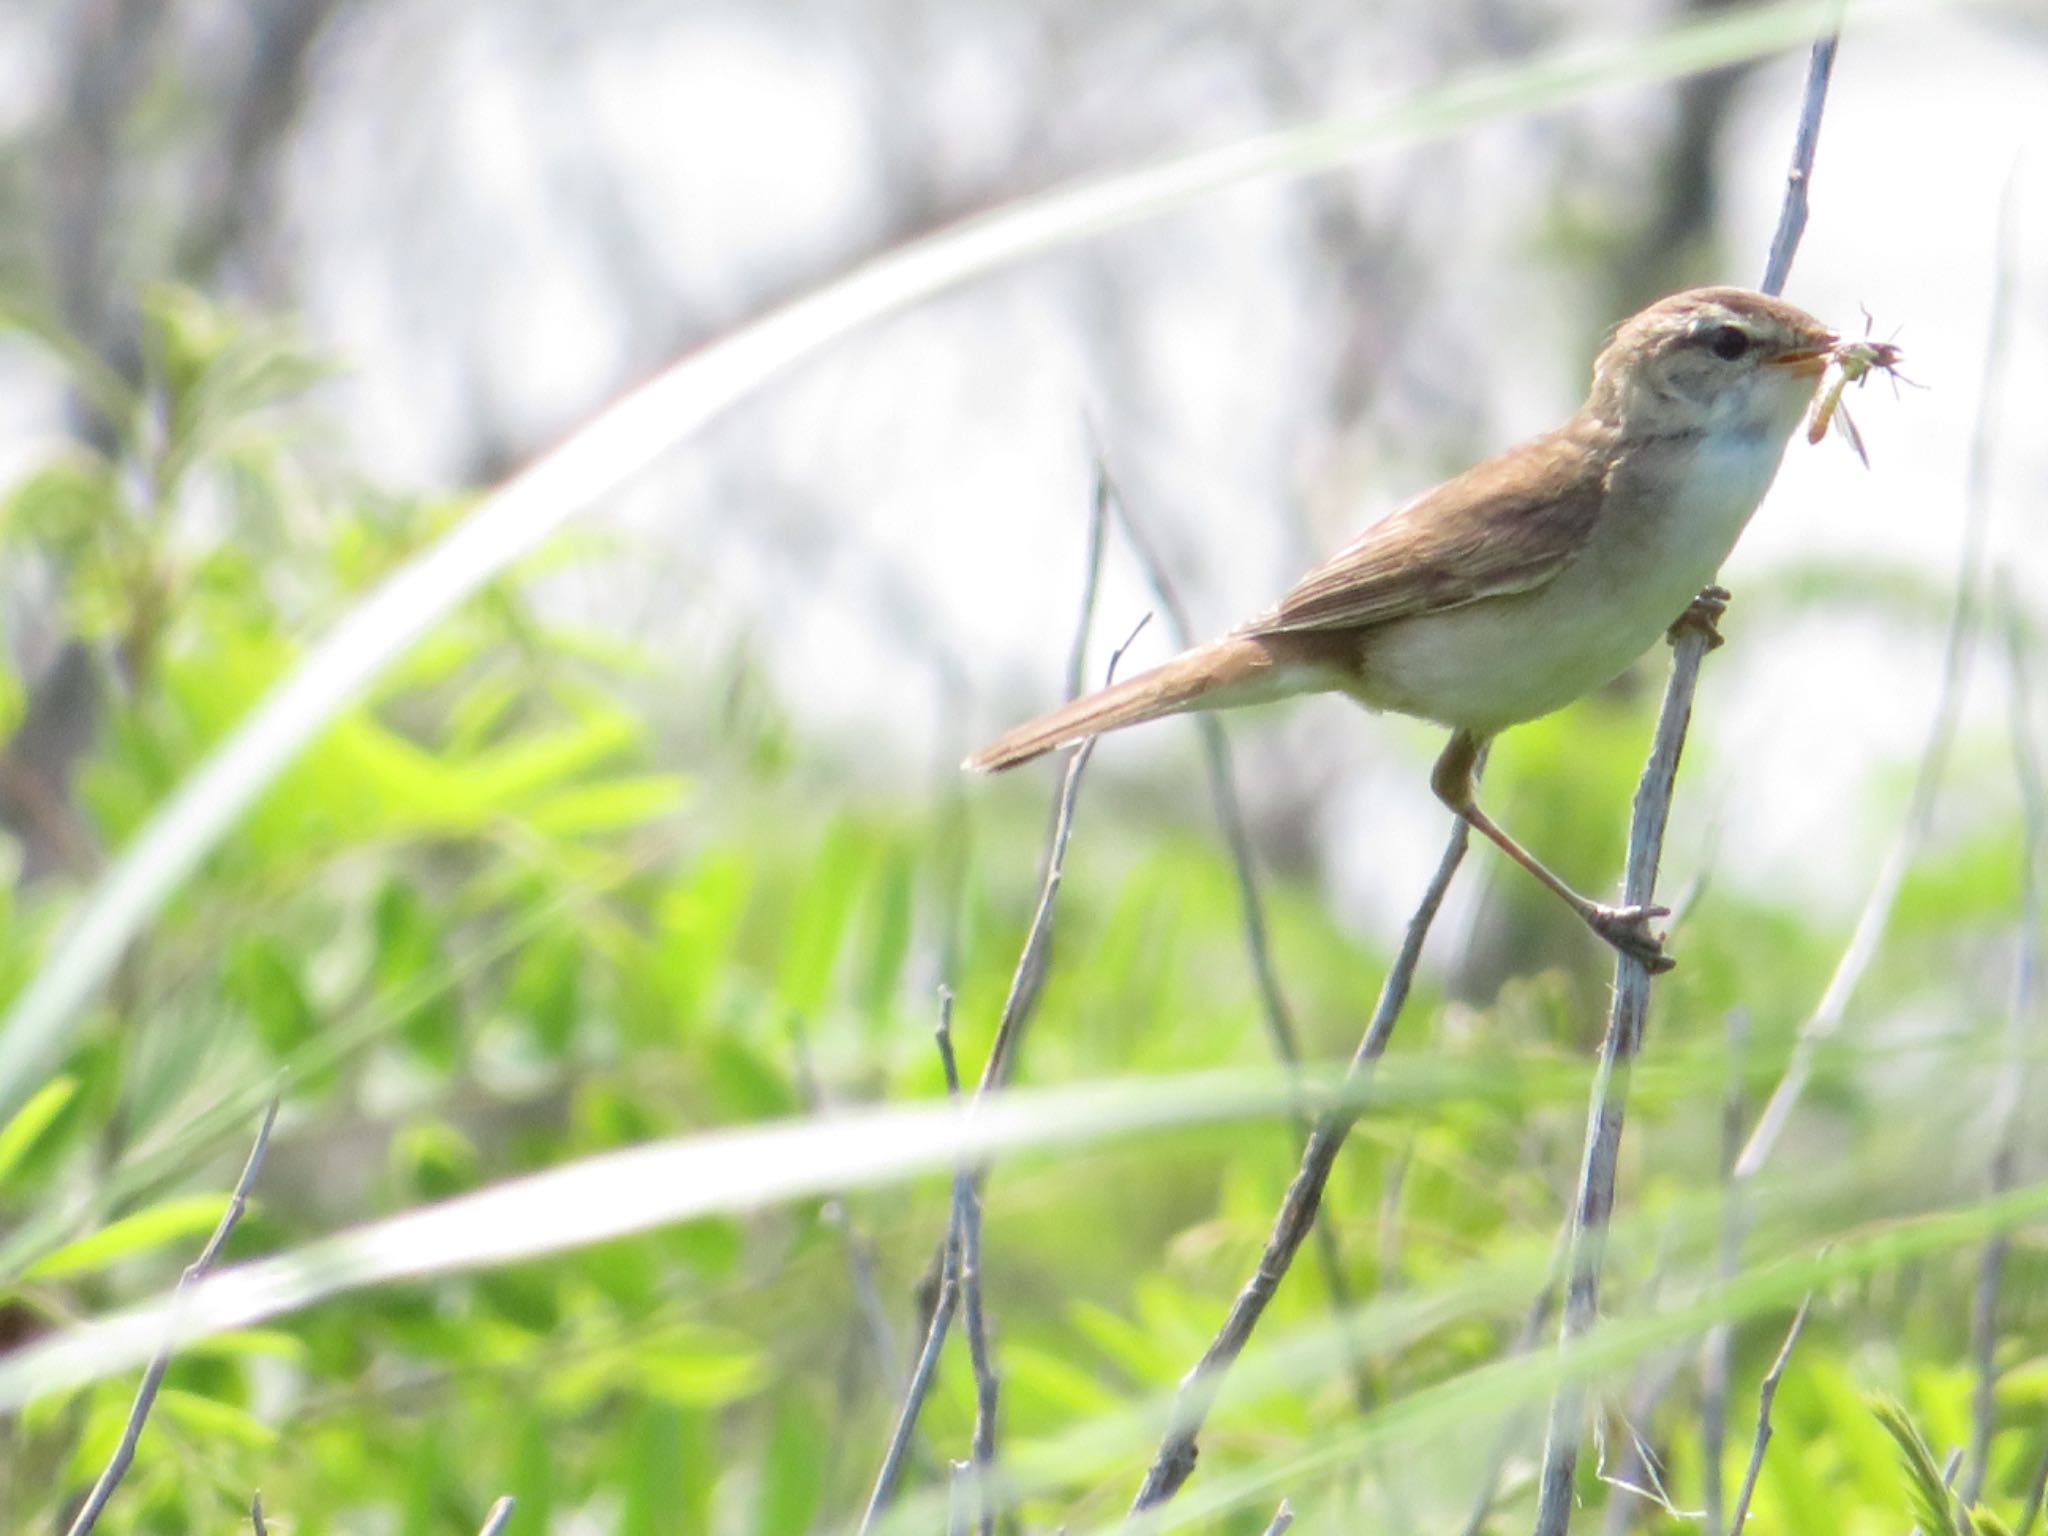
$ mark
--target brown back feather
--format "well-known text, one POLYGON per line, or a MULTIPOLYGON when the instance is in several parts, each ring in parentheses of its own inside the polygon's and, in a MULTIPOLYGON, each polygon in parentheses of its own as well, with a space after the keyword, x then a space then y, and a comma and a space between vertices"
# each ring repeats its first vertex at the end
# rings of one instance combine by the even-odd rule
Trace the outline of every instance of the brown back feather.
POLYGON ((1582 414, 1550 433, 1488 459, 1401 507, 1305 576, 1273 609, 1241 627, 1238 634, 1267 635, 1367 626, 1531 589, 1553 579, 1585 545, 1602 508, 1609 453, 1599 451, 1616 432, 1612 425, 1582 414))

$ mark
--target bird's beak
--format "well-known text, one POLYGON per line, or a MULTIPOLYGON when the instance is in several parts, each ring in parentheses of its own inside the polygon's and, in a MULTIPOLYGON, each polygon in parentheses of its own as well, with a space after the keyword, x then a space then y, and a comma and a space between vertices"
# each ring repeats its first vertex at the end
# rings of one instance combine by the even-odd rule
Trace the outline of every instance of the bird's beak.
POLYGON ((1839 343, 1839 337, 1829 335, 1820 339, 1817 345, 1789 350, 1767 360, 1767 366, 1790 368, 1798 374, 1817 377, 1824 373, 1835 348, 1839 343))

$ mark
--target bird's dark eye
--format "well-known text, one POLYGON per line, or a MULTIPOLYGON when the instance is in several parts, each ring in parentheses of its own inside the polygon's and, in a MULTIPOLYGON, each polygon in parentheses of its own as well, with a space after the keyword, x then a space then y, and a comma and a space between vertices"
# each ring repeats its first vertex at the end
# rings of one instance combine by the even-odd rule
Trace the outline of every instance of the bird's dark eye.
POLYGON ((1749 337, 1738 327, 1731 325, 1722 325, 1709 332, 1705 338, 1708 348, 1716 357, 1725 361, 1735 361, 1745 354, 1750 344, 1749 337))

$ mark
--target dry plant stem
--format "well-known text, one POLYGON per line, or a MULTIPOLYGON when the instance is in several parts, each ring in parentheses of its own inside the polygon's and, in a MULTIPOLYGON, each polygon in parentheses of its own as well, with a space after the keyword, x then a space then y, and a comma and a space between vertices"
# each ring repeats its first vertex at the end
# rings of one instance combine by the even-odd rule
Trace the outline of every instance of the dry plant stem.
MULTIPOLYGON (((955 1174, 942 1255, 938 1293, 920 1352, 859 1530, 868 1532, 892 1499, 955 1312, 964 1299, 977 1394, 973 1476, 968 1479, 984 1533, 993 1529, 989 1502, 989 1474, 995 1450, 994 1425, 997 1385, 989 1360, 979 1284, 980 1211, 972 1172, 963 1165, 955 1174)), ((957 1106, 961 1101, 961 1082, 951 1036, 952 995, 942 988, 936 1040, 949 1096, 957 1106)), ((956 1501, 968 1495, 956 1464, 952 1496, 956 1501)))
MULTIPOLYGON (((2020 921, 2007 1023, 2007 1059, 1998 1088, 1995 1147, 1989 1171, 1989 1194, 1994 1200, 2013 1186, 2018 1154, 2019 1107, 2029 1096, 2035 982, 2044 915, 2040 875, 2044 849, 2048 849, 2048 797, 2031 734, 2031 692, 2021 612, 2011 592, 2001 583, 2001 608, 2006 617, 2009 731, 2022 816, 2020 921)), ((1972 1406, 1972 1438, 1961 1497, 1966 1508, 1977 1504, 1988 1472, 1990 1442, 1996 1428, 1996 1319, 2009 1238, 2002 1230, 1988 1239, 1980 1261, 1972 1315, 1972 1354, 1977 1373, 1972 1406)))
POLYGON ((254 1536, 269 1536, 261 1499, 260 1490, 251 1495, 250 1520, 254 1536))
POLYGON ((1289 1501, 1283 1499, 1271 1521, 1266 1528, 1264 1536, 1284 1536, 1294 1523, 1294 1516, 1289 1501))
POLYGON ((1989 493, 1998 406, 2004 396, 2011 288, 2011 184, 2009 180, 2000 218, 2000 257, 1993 289, 1989 330, 1965 493, 1965 513, 1955 597, 1948 624, 1938 695, 1902 826, 1879 871, 1840 960, 1812 1015, 1801 1026, 1788 1067, 1764 1108, 1736 1167, 1737 1181, 1751 1179, 1766 1162, 1810 1078, 1817 1049, 1840 1029, 1853 994, 1877 952, 1903 879, 1926 834, 1963 702, 1978 622, 1991 499, 1989 493))
MULTIPOLYGON (((980 1279, 982 1212, 972 1176, 964 1165, 955 1172, 951 1221, 958 1253, 957 1278, 976 1394, 976 1413, 972 1442, 971 1497, 978 1514, 977 1526, 982 1536, 992 1536, 994 1525, 992 1493, 999 1387, 990 1352, 980 1279)), ((961 1098, 961 1083, 951 1039, 951 995, 942 993, 941 1018, 936 1037, 949 1094, 957 1104, 961 1098)))
MULTIPOLYGON (((859 1530, 869 1531, 891 1498, 962 1289, 964 1214, 971 1206, 975 1219, 973 1327, 979 1340, 970 1339, 977 1387, 975 1501, 982 1511, 983 1530, 990 1529, 989 1486, 985 1475, 995 1449, 996 1382, 989 1360, 979 1287, 979 1195, 988 1165, 958 1170, 947 1231, 936 1257, 938 1284, 922 1347, 894 1431, 859 1530)), ((1096 744, 1092 739, 1071 753, 1056 801, 1039 898, 973 1101, 1008 1082, 1022 1034, 1039 994, 1049 959, 1054 906, 1061 881, 1080 780, 1096 744)), ((1068 697, 1078 697, 1082 686, 1081 668, 1094 617, 1106 528, 1107 491, 1099 486, 1091 512, 1087 567, 1069 670, 1068 697)), ((938 1041, 950 1091, 959 1096, 959 1077, 950 1037, 951 995, 943 991, 938 1041)), ((1110 657, 1105 673, 1112 680, 1124 653, 1146 621, 1142 620, 1110 657)))
MULTIPOLYGON (((1601 1057, 1592 1088, 1582 1169, 1573 1207, 1567 1248, 1565 1301, 1558 1339, 1564 1356, 1596 1320, 1601 1260, 1612 1206, 1630 1066, 1640 1044, 1651 976, 1644 964, 1624 953, 1617 956, 1615 990, 1601 1057)), ((1650 754, 1635 797, 1624 886, 1624 904, 1651 903, 1673 783, 1708 636, 1690 625, 1675 635, 1673 664, 1650 754)), ((1830 33, 1813 45, 1785 197, 1761 288, 1772 296, 1782 292, 1807 217, 1807 194, 1838 36, 1830 33)), ((1570 1525, 1579 1440, 1583 1430, 1585 1387, 1573 1376, 1558 1389, 1550 1408, 1534 1529, 1537 1536, 1564 1536, 1570 1525)))
MULTIPOLYGON (((977 1090, 980 1094, 1005 1085, 1013 1068, 1018 1043, 1042 986, 1051 946, 1053 910, 1061 878, 1080 780, 1095 747, 1093 738, 1071 753, 1055 803, 1039 899, 977 1090)), ((1091 509, 1086 576, 1067 676, 1067 698, 1078 698, 1083 688, 1086 649, 1093 624, 1105 541, 1109 491, 1099 483, 1091 509)), ((1106 672, 1112 680, 1120 658, 1136 634, 1135 629, 1111 658, 1106 672)))
POLYGON ((1779 221, 1768 257, 1760 290, 1773 296, 1781 295, 1808 218, 1808 190, 1813 170, 1822 115, 1840 33, 1833 32, 1816 40, 1810 53, 1801 113, 1779 221))
POLYGON ((500 1536, 515 1510, 516 1502, 512 1495, 503 1495, 493 1504, 479 1532, 479 1536, 500 1536))
MULTIPOLYGON (((116 1448, 69 1529, 68 1536, 85 1536, 92 1531, 129 1466, 169 1365, 178 1332, 175 1317, 160 1348, 148 1364, 116 1448)), ((280 1103, 274 1097, 266 1108, 247 1158, 218 1224, 196 1259, 183 1272, 173 1292, 173 1304, 210 1271, 244 1211, 249 1193, 261 1169, 280 1103)))
POLYGON ((1320 1199, 1345 1138, 1363 1111, 1357 1090, 1387 1046, 1410 989, 1423 944, 1467 847, 1469 828, 1461 818, 1455 822, 1439 864, 1407 926, 1402 943, 1380 991, 1375 1011, 1346 1071, 1343 1107, 1326 1111, 1317 1120, 1256 1267, 1200 1360, 1182 1380, 1170 1410, 1169 1428, 1130 1508, 1134 1515, 1163 1503, 1175 1494, 1195 1468, 1198 1437, 1226 1372, 1241 1352, 1315 1222, 1320 1199))
POLYGON ((1771 1413, 1776 1393, 1794 1347, 1808 1317, 1811 1301, 1810 1294, 1800 1302, 1780 1349, 1760 1385, 1757 1425, 1748 1462, 1729 1525, 1730 1536, 1741 1536, 1767 1447, 1772 1436, 1771 1413))
MULTIPOLYGON (((1725 1451, 1728 1390, 1732 1373, 1732 1326, 1724 1320, 1710 1328, 1702 1344, 1702 1536, 1723 1536, 1725 1526, 1722 1463, 1725 1451)), ((1742 1146, 1747 1113, 1742 1067, 1749 1026, 1747 1011, 1736 1007, 1727 1014, 1728 1080, 1723 1102, 1722 1131, 1723 1202, 1716 1273, 1724 1285, 1733 1280, 1739 1268, 1743 1229, 1739 1189, 1731 1175, 1742 1146)))
MULTIPOLYGON (((1615 990, 1601 1056, 1593 1081, 1582 1165, 1567 1241, 1564 1304, 1559 1340, 1560 1353, 1568 1358, 1576 1341, 1592 1327, 1597 1313, 1599 1272, 1613 1202, 1630 1067, 1640 1044, 1650 988, 1650 971, 1637 957, 1617 953, 1615 990)), ((1651 903, 1673 786, 1708 636, 1698 628, 1686 628, 1675 639, 1673 664, 1651 749, 1635 796, 1623 900, 1628 906, 1651 903)), ((1583 1428, 1585 1388, 1572 1377, 1555 1394, 1549 1414, 1535 1529, 1539 1536, 1562 1536, 1569 1526, 1579 1441, 1583 1428)))
MULTIPOLYGON (((976 1090, 976 1097, 1006 1085, 1013 1071, 1016 1053, 1043 983, 1052 943, 1052 920, 1081 779, 1096 745, 1092 738, 1070 754, 1054 802, 1038 901, 976 1090)), ((1083 687, 1082 662, 1093 625, 1104 546, 1108 500, 1108 491, 1098 486, 1090 517, 1087 565, 1067 681, 1067 698, 1078 697, 1083 687)), ((948 1260, 943 1243, 928 1266, 920 1295, 926 1295, 948 1260)), ((1135 628, 1109 660, 1107 675, 1112 681, 1122 655, 1136 634, 1135 628)), ((978 1197, 987 1170, 985 1166, 973 1170, 974 1190, 978 1197)))
POLYGON ((958 1303, 957 1227, 949 1224, 938 1290, 922 1347, 912 1372, 892 1435, 858 1530, 863 1534, 871 1530, 893 1497, 924 1401, 929 1393, 945 1337, 958 1303))
MULTIPOLYGON (((1298 1036, 1272 955, 1264 901, 1258 881, 1251 841, 1230 758, 1227 731, 1215 711, 1200 711, 1191 716, 1202 741, 1205 770, 1214 812, 1225 840, 1237 884, 1245 945, 1269 1040, 1275 1055, 1291 1073, 1298 1069, 1301 1057, 1298 1036)), ((1190 618, 1159 552, 1107 471, 1106 459, 1097 451, 1097 493, 1114 511, 1167 620, 1172 642, 1183 651, 1198 643, 1190 618)), ((1354 1397, 1362 1411, 1371 1403, 1370 1374, 1350 1330, 1341 1323, 1351 1311, 1352 1295, 1344 1271, 1341 1247, 1334 1225, 1325 1218, 1314 1227, 1318 1261, 1353 1381, 1354 1397)), ((1313 1129, 1306 1111, 1297 1107, 1292 1115, 1297 1133, 1304 1143, 1313 1129)))

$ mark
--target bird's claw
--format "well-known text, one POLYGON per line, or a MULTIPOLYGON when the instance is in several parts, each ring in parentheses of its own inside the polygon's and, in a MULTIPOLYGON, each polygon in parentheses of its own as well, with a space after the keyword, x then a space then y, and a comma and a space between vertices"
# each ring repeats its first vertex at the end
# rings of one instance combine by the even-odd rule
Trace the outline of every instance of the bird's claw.
POLYGON ((1655 904, 1617 907, 1595 906, 1587 917, 1588 924, 1597 935, 1617 950, 1638 960, 1653 974, 1660 974, 1674 968, 1676 962, 1664 952, 1662 937, 1652 932, 1649 926, 1652 920, 1670 916, 1670 909, 1655 904))
POLYGON ((1717 585, 1702 589, 1685 611, 1669 628, 1666 638, 1674 645, 1685 632, 1692 631, 1704 635, 1709 652, 1726 643, 1718 628, 1718 621, 1730 602, 1731 593, 1717 585))

